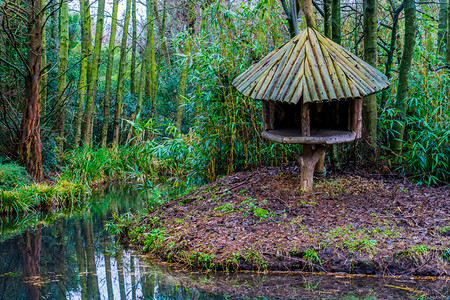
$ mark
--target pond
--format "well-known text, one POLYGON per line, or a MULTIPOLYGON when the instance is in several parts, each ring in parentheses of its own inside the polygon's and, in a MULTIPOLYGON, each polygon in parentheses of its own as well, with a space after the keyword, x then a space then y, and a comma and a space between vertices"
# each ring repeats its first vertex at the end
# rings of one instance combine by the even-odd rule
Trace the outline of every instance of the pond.
POLYGON ((127 187, 112 187, 93 194, 86 207, 79 211, 51 213, 37 215, 33 214, 23 218, 3 218, 0 227, 0 299, 181 299, 374 299, 398 299, 443 298, 450 297, 450 281, 440 280, 414 280, 406 278, 387 278, 332 276, 320 274, 262 273, 240 272, 235 274, 192 271, 179 269, 174 266, 160 263, 136 252, 121 248, 105 229, 105 225, 113 216, 144 209, 146 202, 142 194, 127 187))

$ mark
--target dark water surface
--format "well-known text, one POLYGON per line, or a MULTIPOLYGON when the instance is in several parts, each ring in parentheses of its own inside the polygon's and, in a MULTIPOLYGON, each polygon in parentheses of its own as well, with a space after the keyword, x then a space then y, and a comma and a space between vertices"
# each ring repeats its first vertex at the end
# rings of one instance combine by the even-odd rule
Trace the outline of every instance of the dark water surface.
POLYGON ((80 211, 36 215, 32 214, 24 218, 2 218, 0 229, 0 299, 186 299, 382 299, 450 299, 450 281, 440 280, 432 281, 403 279, 351 278, 328 276, 309 276, 298 274, 275 274, 241 273, 233 274, 184 271, 158 263, 129 250, 125 250, 118 246, 105 229, 105 224, 113 215, 145 209, 145 201, 143 196, 124 187, 115 187, 93 195, 88 205, 80 211))

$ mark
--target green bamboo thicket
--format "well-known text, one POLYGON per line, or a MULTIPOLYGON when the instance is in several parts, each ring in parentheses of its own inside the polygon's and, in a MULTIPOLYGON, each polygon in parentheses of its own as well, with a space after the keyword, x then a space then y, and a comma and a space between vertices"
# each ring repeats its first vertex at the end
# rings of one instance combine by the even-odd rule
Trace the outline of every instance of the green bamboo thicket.
MULTIPOLYGON (((128 0, 121 11, 118 0, 111 3, 82 0, 63 2, 61 8, 43 0, 45 22, 42 46, 43 50, 40 83, 40 113, 44 168, 46 172, 69 170, 76 172, 75 165, 86 170, 83 174, 90 174, 96 170, 86 164, 92 159, 108 161, 120 153, 124 163, 98 165, 105 176, 119 176, 119 172, 106 168, 120 168, 138 178, 144 178, 148 174, 160 173, 173 178, 191 178, 197 184, 212 180, 218 176, 263 165, 276 165, 294 160, 302 147, 276 144, 261 139, 261 104, 238 93, 231 84, 236 77, 273 50, 289 41, 297 25, 300 32, 306 28, 304 17, 295 1, 257 0, 240 2, 226 1, 193 1, 149 0, 145 3, 128 0)), ((367 139, 334 149, 330 163, 378 162, 379 171, 402 173, 425 185, 448 183, 450 179, 450 47, 448 41, 450 11, 448 1, 417 3, 409 1, 360 1, 318 0, 312 2, 319 30, 353 53, 366 60, 391 79, 392 84, 386 91, 367 99, 365 108, 367 139)), ((22 116, 28 72, 23 60, 30 45, 18 38, 19 34, 26 40, 27 24, 20 18, 10 18, 19 12, 6 3, 0 12, 0 21, 8 21, 13 36, 6 30, 0 31, 0 108, 0 154, 7 160, 26 164, 19 150, 22 116)))

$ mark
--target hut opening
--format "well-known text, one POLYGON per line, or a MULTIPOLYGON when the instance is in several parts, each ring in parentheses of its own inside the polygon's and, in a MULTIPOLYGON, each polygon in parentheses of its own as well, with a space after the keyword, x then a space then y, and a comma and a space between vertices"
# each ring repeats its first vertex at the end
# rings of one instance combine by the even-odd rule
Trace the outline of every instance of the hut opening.
MULTIPOLYGON (((350 131, 354 130, 356 134, 357 129, 353 128, 352 124, 355 114, 355 106, 350 99, 345 101, 328 101, 311 103, 309 109, 311 131, 316 131, 320 129, 345 130, 350 131)), ((297 104, 270 102, 263 101, 263 108, 265 111, 263 114, 263 118, 264 130, 282 129, 289 130, 297 130, 301 133, 302 125, 301 121, 302 105, 297 104)))

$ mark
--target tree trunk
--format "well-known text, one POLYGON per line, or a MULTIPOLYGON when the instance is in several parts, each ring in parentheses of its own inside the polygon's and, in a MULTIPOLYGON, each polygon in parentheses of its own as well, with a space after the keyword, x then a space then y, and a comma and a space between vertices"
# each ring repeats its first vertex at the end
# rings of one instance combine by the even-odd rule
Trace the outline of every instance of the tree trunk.
POLYGON ((140 114, 142 109, 143 97, 145 93, 145 89, 146 75, 147 77, 145 65, 147 60, 145 59, 144 58, 141 67, 141 75, 139 81, 139 86, 137 103, 136 108, 134 113, 136 121, 139 121, 140 117, 140 114))
MULTIPOLYGON (((447 13, 447 35, 446 54, 446 61, 447 65, 450 65, 450 0, 449 0, 448 4, 447 13)), ((447 97, 450 98, 450 80, 447 80, 447 97)))
POLYGON ((69 27, 68 4, 68 0, 63 0, 61 6, 59 19, 60 37, 60 49, 59 54, 58 73, 57 96, 57 111, 59 112, 56 121, 56 131, 58 135, 57 143, 56 143, 58 151, 61 155, 64 149, 65 119, 65 97, 66 99, 65 93, 67 82, 66 78, 68 63, 69 41, 69 27))
POLYGON ((114 0, 113 5, 112 19, 110 37, 108 52, 108 58, 106 70, 105 88, 103 113, 103 117, 101 133, 101 147, 106 148, 107 143, 107 139, 110 115, 111 93, 112 73, 114 58, 114 54, 116 34, 117 24, 118 4, 119 0, 114 0))
MULTIPOLYGON (((364 36, 364 60, 376 68, 377 62, 377 12, 378 0, 365 0, 363 2, 363 6, 364 16, 363 14, 364 24, 363 28, 364 36)), ((363 105, 364 139, 374 150, 365 149, 370 152, 374 152, 376 148, 377 132, 377 102, 376 95, 365 96, 363 100, 363 105)))
POLYGON ((158 28, 161 41, 161 49, 166 65, 166 66, 170 67, 171 65, 169 53, 167 45, 167 42, 165 38, 165 32, 166 10, 166 0, 164 0, 162 15, 163 13, 162 22, 159 15, 157 3, 157 1, 153 1, 154 5, 154 13, 158 28))
POLYGON ((151 117, 154 118, 156 111, 156 92, 157 88, 156 67, 155 49, 154 38, 154 21, 153 23, 155 13, 154 10, 154 4, 155 0, 147 0, 147 18, 148 22, 147 33, 147 43, 146 47, 147 55, 146 61, 147 69, 147 78, 149 79, 149 83, 148 87, 151 106, 151 117))
MULTIPOLYGON (((41 73, 40 84, 41 89, 40 94, 40 102, 41 116, 45 115, 46 113, 47 104, 48 90, 47 88, 48 78, 47 74, 48 70, 43 70, 47 65, 47 55, 46 57, 47 49, 45 24, 42 30, 42 43, 41 52, 42 50, 41 57, 41 68, 44 72, 41 73)), ((42 6, 45 7, 46 1, 47 0, 42 0, 42 6)))
MULTIPOLYGON (((403 11, 403 1, 397 8, 391 7, 393 11, 393 15, 392 28, 389 49, 387 49, 387 56, 385 66, 385 75, 389 78, 391 77, 393 61, 396 48, 397 40, 397 34, 399 18, 401 11, 403 11)), ((381 107, 383 108, 385 107, 386 99, 389 93, 389 90, 383 90, 381 98, 381 107)))
MULTIPOLYGON (((281 0, 281 3, 284 11, 286 15, 286 19, 288 23, 288 28, 291 38, 292 38, 297 35, 298 28, 297 27, 297 23, 291 6, 288 6, 286 0, 281 0)), ((290 1, 290 2, 292 6, 293 1, 290 1)), ((294 3, 297 2, 296 0, 294 3)))
POLYGON ((82 60, 80 72, 79 88, 79 99, 76 114, 74 118, 74 130, 73 149, 78 148, 81 136, 81 129, 87 89, 88 82, 88 78, 89 62, 91 59, 92 46, 91 37, 91 21, 89 5, 89 0, 80 0, 80 13, 82 33, 81 42, 82 54, 82 60))
POLYGON ((126 65, 127 43, 129 24, 131 5, 131 0, 127 0, 126 5, 126 10, 124 23, 122 40, 121 47, 121 52, 118 76, 117 90, 115 108, 115 114, 113 132, 113 145, 117 147, 119 143, 120 131, 121 120, 122 114, 122 100, 124 89, 124 78, 126 65))
MULTIPOLYGON (((446 53, 446 61, 449 65, 450 63, 450 0, 448 1, 447 14, 447 36, 446 53)), ((448 93, 450 97, 450 91, 448 93)), ((449 90, 450 89, 446 89, 449 90)))
POLYGON ((136 74, 136 57, 137 35, 137 30, 136 26, 137 21, 136 16, 136 0, 132 0, 132 10, 131 8, 132 16, 132 52, 130 76, 130 91, 133 96, 136 94, 135 80, 136 74))
POLYGON ((41 62, 42 26, 42 1, 33 1, 32 3, 30 19, 27 28, 30 38, 29 42, 28 61, 28 72, 25 79, 26 94, 26 98, 23 110, 23 115, 20 130, 21 138, 20 136, 19 152, 23 161, 25 162, 26 169, 29 175, 36 180, 40 182, 43 178, 42 149, 42 144, 40 134, 40 108, 39 103, 41 62))
POLYGON ((329 38, 331 39, 332 37, 332 0, 324 0, 323 6, 324 14, 324 35, 329 38))
POLYGON ((341 5, 340 0, 332 0, 332 40, 340 45, 341 41, 341 5))
POLYGON ((407 108, 407 102, 409 90, 409 80, 411 72, 411 66, 416 39, 417 24, 416 23, 416 9, 414 0, 404 0, 405 24, 405 31, 403 52, 399 69, 398 86, 397 96, 393 106, 397 112, 395 119, 393 128, 394 136, 391 145, 391 150, 400 156, 402 150, 405 127, 407 108))
POLYGON ((176 121, 175 125, 179 133, 181 133, 181 128, 183 117, 183 108, 186 89, 187 80, 187 76, 190 62, 191 52, 191 45, 194 34, 195 15, 194 14, 194 6, 191 1, 188 5, 189 5, 188 18, 189 22, 188 26, 189 30, 189 35, 185 43, 184 52, 185 58, 182 67, 181 75, 179 85, 177 98, 176 121))
POLYGON ((89 146, 92 141, 93 118, 95 103, 95 99, 97 90, 98 78, 98 70, 100 62, 100 58, 103 35, 104 16, 105 0, 98 0, 98 6, 96 28, 96 33, 94 47, 93 56, 90 62, 90 69, 89 80, 86 105, 84 117, 83 129, 82 134, 82 139, 85 146, 89 146))
POLYGON ((308 27, 313 28, 317 30, 317 25, 313 11, 313 7, 312 0, 300 0, 300 5, 305 15, 306 22, 308 27))
POLYGON ((448 8, 449 4, 448 0, 440 0, 439 3, 439 9, 438 30, 438 34, 437 39, 438 47, 438 51, 439 55, 444 53, 445 46, 448 40, 447 26, 448 22, 448 8))

